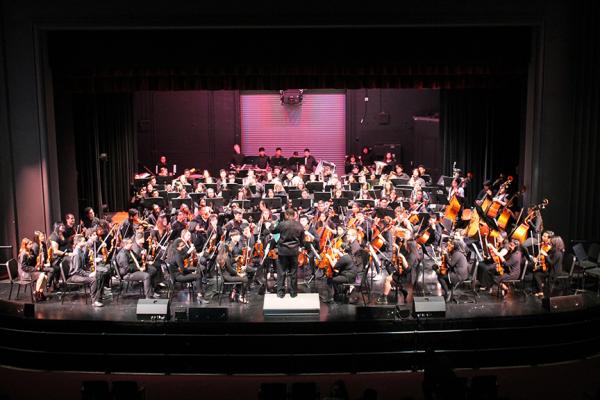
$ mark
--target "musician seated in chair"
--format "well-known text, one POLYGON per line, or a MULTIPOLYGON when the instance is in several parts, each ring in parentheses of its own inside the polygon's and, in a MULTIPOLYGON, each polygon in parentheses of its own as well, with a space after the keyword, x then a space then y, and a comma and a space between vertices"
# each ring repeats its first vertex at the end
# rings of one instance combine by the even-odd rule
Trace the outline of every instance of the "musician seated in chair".
MULTIPOLYGON (((194 250, 194 249, 186 244, 185 238, 177 238, 172 245, 167 256, 167 262, 171 267, 171 272, 173 275, 173 282, 190 283, 195 282, 198 291, 197 295, 198 301, 202 304, 206 304, 209 302, 202 296, 202 286, 201 282, 202 276, 202 268, 200 263, 195 267, 191 256, 194 250)), ((189 234, 187 230, 185 234, 189 234)))
POLYGON ((135 256, 132 250, 133 246, 133 239, 127 238, 123 239, 122 246, 116 257, 116 263, 123 280, 128 281, 143 281, 145 299, 146 297, 148 299, 153 297, 157 298, 161 295, 154 293, 151 282, 151 275, 145 271, 145 264, 135 256))
POLYGON ((93 301, 93 306, 98 307, 103 307, 102 298, 105 281, 109 278, 109 273, 98 271, 90 271, 88 265, 89 257, 86 251, 87 244, 84 235, 76 235, 74 239, 74 251, 70 266, 69 273, 67 278, 72 282, 89 284, 90 286, 91 297, 93 301))
POLYGON ((328 295, 324 301, 328 303, 344 294, 342 289, 342 285, 348 283, 355 283, 358 267, 362 262, 362 249, 357 239, 357 230, 352 228, 346 232, 346 242, 342 249, 338 250, 333 249, 339 257, 337 260, 333 259, 330 261, 336 261, 333 265, 333 276, 327 280, 328 288, 328 295))
POLYGON ((469 264, 464 253, 461 249, 462 247, 458 240, 451 240, 448 243, 445 251, 442 256, 445 262, 437 270, 438 281, 442 288, 446 301, 449 301, 451 297, 451 293, 450 288, 456 284, 465 280, 468 278, 469 264))

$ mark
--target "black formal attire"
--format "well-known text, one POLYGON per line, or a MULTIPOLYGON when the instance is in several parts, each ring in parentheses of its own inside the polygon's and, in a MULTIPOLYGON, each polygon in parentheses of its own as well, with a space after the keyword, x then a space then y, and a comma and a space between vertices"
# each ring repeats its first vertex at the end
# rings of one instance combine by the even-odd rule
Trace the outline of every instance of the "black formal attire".
POLYGON ((303 157, 305 168, 307 173, 311 173, 318 164, 315 158, 311 155, 307 157, 303 157))
POLYGON ((86 251, 80 248, 76 248, 73 253, 69 271, 68 278, 71 282, 84 283, 89 284, 92 300, 100 302, 102 299, 102 295, 104 287, 109 275, 105 272, 98 270, 92 275, 92 273, 86 269, 87 261, 89 257, 86 251))
POLYGON ((100 225, 100 219, 96 217, 95 217, 90 220, 90 219, 86 217, 87 218, 83 219, 83 224, 84 228, 88 229, 95 228, 100 225))
MULTIPOLYGON (((153 290, 151 282, 151 278, 150 273, 139 270, 132 257, 136 256, 123 248, 117 253, 116 259, 117 267, 123 280, 128 281, 142 281, 144 288, 144 294, 146 298, 151 298, 153 295, 153 290)), ((141 267, 141 262, 137 260, 140 265, 141 267)))
POLYGON ((233 157, 232 155, 231 164, 233 164, 235 166, 240 166, 244 164, 245 155, 242 153, 234 153, 233 157))
POLYGON ((469 268, 469 264, 464 253, 455 249, 449 256, 448 254, 446 260, 447 270, 447 274, 443 275, 438 272, 438 280, 445 294, 449 293, 449 287, 454 285, 459 282, 466 280, 468 278, 469 268))
POLYGON ((536 285, 538 293, 544 288, 544 284, 548 278, 555 276, 555 274, 561 272, 563 257, 563 251, 557 251, 553 248, 547 253, 549 254, 545 258, 547 269, 545 272, 540 269, 536 271, 534 271, 533 275, 536 285))
MULTIPOLYGON (((54 255, 51 263, 51 267, 53 270, 52 275, 52 279, 50 279, 50 274, 48 284, 49 286, 57 284, 60 278, 60 268, 62 267, 67 276, 69 269, 68 265, 70 261, 69 257, 61 256, 54 255)), ((70 245, 68 240, 64 234, 63 237, 59 236, 55 231, 49 237, 49 241, 57 243, 59 251, 66 252, 70 251, 70 245)))
POLYGON ((196 282, 196 286, 197 290, 201 291, 202 289, 201 281, 203 268, 202 268, 199 259, 199 267, 188 266, 186 267, 184 261, 187 255, 185 249, 182 253, 176 251, 174 255, 172 260, 170 260, 170 267, 171 273, 175 282, 189 283, 190 282, 196 282))
POLYGON ((236 268, 232 264, 231 257, 228 257, 226 262, 222 269, 223 278, 225 282, 237 282, 241 284, 240 296, 244 297, 246 295, 248 287, 249 279, 247 274, 238 274, 236 268))
POLYGON ((287 165, 287 160, 286 158, 282 156, 278 157, 276 156, 272 156, 269 161, 271 166, 273 167, 280 166, 278 167, 283 167, 287 165))
POLYGON ((278 296, 282 297, 285 293, 285 274, 290 273, 290 286, 289 290, 292 297, 296 296, 297 292, 297 285, 298 253, 303 239, 304 229, 298 221, 294 220, 284 220, 272 228, 271 232, 275 234, 279 233, 280 237, 277 243, 278 256, 277 271, 277 288, 278 296))
POLYGON ((357 275, 357 270, 353 256, 350 254, 345 254, 341 256, 333 267, 334 274, 332 278, 328 279, 328 284, 333 287, 334 295, 335 296, 344 291, 341 290, 342 284, 349 283, 354 283, 357 275))
POLYGON ((269 157, 265 155, 266 156, 258 156, 256 159, 256 166, 260 169, 266 169, 269 165, 269 161, 270 161, 269 157))

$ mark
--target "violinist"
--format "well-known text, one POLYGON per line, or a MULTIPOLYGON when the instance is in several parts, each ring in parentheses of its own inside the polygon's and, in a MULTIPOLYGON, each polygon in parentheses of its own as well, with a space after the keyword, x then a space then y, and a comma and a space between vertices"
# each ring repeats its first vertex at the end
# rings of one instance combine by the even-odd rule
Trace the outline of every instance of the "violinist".
POLYGON ((562 264, 562 260, 564 251, 564 244, 561 238, 555 235, 553 231, 545 231, 541 237, 541 242, 537 247, 537 254, 534 258, 535 265, 533 274, 536 290, 535 297, 541 297, 545 294, 543 291, 546 285, 547 280, 558 272, 562 264), (554 244, 559 243, 559 247, 558 250, 554 244))
POLYGON ((243 210, 236 208, 233 212, 233 219, 228 222, 223 226, 223 230, 227 231, 231 236, 231 231, 235 229, 239 232, 241 232, 243 223, 244 224, 248 224, 248 220, 247 222, 243 217, 243 210))
POLYGON ((146 242, 145 238, 143 234, 136 234, 133 245, 131 250, 134 256, 140 261, 145 260, 145 272, 150 275, 151 283, 151 287, 156 288, 157 286, 157 272, 158 270, 148 258, 148 250, 145 248, 146 242))
POLYGON ((174 239, 180 237, 183 230, 187 229, 188 223, 187 215, 182 211, 178 211, 176 215, 176 219, 175 220, 171 225, 171 234, 170 239, 174 239))
POLYGON ((216 257, 216 262, 217 268, 220 268, 225 282, 239 282, 241 285, 240 293, 238 298, 235 291, 232 291, 231 296, 231 301, 236 299, 243 304, 248 304, 248 300, 246 296, 248 289, 249 277, 242 271, 238 272, 238 269, 234 265, 231 257, 227 250, 227 246, 224 246, 216 257))
POLYGON ((416 186, 411 195, 410 202, 410 211, 420 213, 427 212, 427 206, 429 202, 429 196, 422 190, 420 186, 416 186))
POLYGON ((399 250, 398 245, 394 244, 397 257, 397 260, 391 259, 396 262, 386 262, 385 265, 388 275, 384 280, 383 291, 382 295, 377 300, 377 304, 388 304, 388 297, 392 287, 392 282, 396 285, 402 294, 404 299, 404 303, 407 303, 408 291, 403 287, 402 278, 404 274, 408 269, 408 263, 404 255, 399 250))
POLYGON ((75 215, 71 213, 69 213, 65 215, 64 222, 65 229, 64 231, 64 235, 71 243, 73 238, 77 232, 76 231, 77 229, 75 225, 75 215))
POLYGON ((88 262, 90 258, 88 253, 90 250, 84 236, 82 235, 76 235, 74 239, 74 249, 70 267, 66 278, 73 282, 89 284, 94 307, 103 307, 102 298, 105 283, 109 277, 109 274, 101 271, 91 271, 91 267, 88 262))
POLYGON ((147 219, 148 223, 153 226, 156 225, 158 219, 162 211, 161 207, 157 204, 153 204, 152 206, 152 210, 150 214, 147 219))
MULTIPOLYGON (((52 252, 52 257, 49 257, 53 271, 52 275, 53 279, 48 282, 53 287, 58 287, 58 282, 60 278, 60 269, 62 266, 64 260, 68 261, 69 251, 71 247, 68 240, 65 237, 65 225, 59 222, 55 224, 55 228, 53 232, 50 236, 50 245, 52 252)), ((68 266, 64 267, 68 269, 68 266)))
POLYGON ((122 246, 116 256, 116 263, 123 281, 143 282, 145 298, 159 298, 160 294, 154 293, 151 282, 151 277, 149 273, 145 271, 145 266, 142 260, 138 260, 136 255, 132 251, 134 243, 133 238, 125 238, 122 242, 122 246))
POLYGON ((131 238, 135 235, 136 229, 138 222, 139 211, 133 207, 128 210, 128 219, 123 222, 121 226, 119 231, 122 238, 131 238))
POLYGON ((190 248, 185 242, 184 238, 176 238, 170 248, 167 257, 167 263, 170 267, 171 273, 175 282, 188 283, 196 282, 196 287, 198 291, 197 296, 198 302, 202 304, 207 304, 209 300, 206 300, 201 292, 202 286, 201 281, 202 275, 198 269, 192 266, 188 259, 190 248))
POLYGON ((52 287, 51 282, 58 281, 59 276, 55 276, 55 272, 54 268, 52 268, 49 255, 49 244, 46 237, 45 233, 37 230, 34 234, 34 238, 32 247, 32 251, 36 259, 36 270, 44 272, 47 276, 48 287, 52 287))
MULTIPOLYGON (((506 280, 515 280, 519 278, 521 270, 521 261, 522 255, 519 241, 515 239, 509 241, 506 250, 506 255, 501 257, 501 264, 503 273, 499 274, 495 268, 489 269, 487 271, 492 277, 493 283, 499 286, 500 293, 503 298, 507 294, 508 287, 502 282, 506 280)), ((500 256, 502 253, 491 246, 490 247, 490 251, 500 256)), ((490 285, 490 294, 493 288, 490 285)))
POLYGON ((327 255, 330 259, 333 271, 333 276, 327 279, 328 289, 328 296, 324 300, 325 303, 331 303, 334 299, 339 298, 342 291, 342 285, 346 283, 354 283, 355 281, 358 269, 362 264, 362 249, 357 239, 357 234, 356 230, 351 228, 346 233, 346 244, 338 249, 332 248, 332 255, 327 255))
POLYGON ((449 241, 445 250, 442 254, 443 261, 443 265, 438 266, 437 271, 437 277, 446 300, 449 301, 451 297, 450 287, 468 278, 469 268, 469 264, 464 253, 460 242, 453 239, 449 241))
POLYGON ((37 302, 45 300, 44 289, 46 285, 47 277, 44 271, 37 268, 37 259, 32 249, 33 243, 29 238, 22 238, 18 256, 18 274, 20 280, 25 281, 36 282, 34 295, 37 302))
POLYGON ((84 210, 83 226, 87 229, 94 229, 97 227, 96 226, 100 225, 100 220, 95 215, 95 213, 92 207, 86 207, 84 210))

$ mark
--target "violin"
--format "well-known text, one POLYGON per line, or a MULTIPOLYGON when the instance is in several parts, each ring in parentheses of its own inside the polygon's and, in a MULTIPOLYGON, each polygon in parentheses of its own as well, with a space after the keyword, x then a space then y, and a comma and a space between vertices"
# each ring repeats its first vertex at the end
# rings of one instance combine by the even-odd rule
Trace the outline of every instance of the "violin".
POLYGON ((447 260, 447 256, 445 252, 441 254, 441 260, 439 268, 439 273, 442 275, 447 275, 448 271, 447 260))
POLYGON ((541 269, 543 272, 547 272, 548 268, 546 257, 547 257, 549 251, 551 250, 552 246, 551 244, 543 244, 540 249, 540 253, 537 259, 537 263, 534 267, 534 271, 537 270, 541 269))

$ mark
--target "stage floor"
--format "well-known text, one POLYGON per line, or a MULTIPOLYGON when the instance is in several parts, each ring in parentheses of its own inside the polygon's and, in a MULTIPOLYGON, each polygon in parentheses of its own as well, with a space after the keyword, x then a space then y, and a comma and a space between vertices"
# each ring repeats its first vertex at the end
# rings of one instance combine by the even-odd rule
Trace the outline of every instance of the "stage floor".
MULTIPOLYGON (((370 299, 355 290, 349 295, 352 305, 338 302, 328 303, 320 302, 319 314, 307 315, 264 315, 263 311, 264 295, 258 295, 255 286, 250 292, 247 305, 233 302, 223 294, 220 305, 217 296, 213 297, 209 304, 202 305, 185 289, 177 289, 171 300, 171 320, 177 310, 184 310, 190 307, 207 308, 224 307, 228 308, 228 321, 235 322, 260 323, 266 321, 319 321, 323 322, 356 320, 356 308, 363 306, 379 306, 376 301, 382 291, 383 279, 372 282, 373 287, 370 299)), ((117 298, 116 294, 104 300, 104 307, 94 308, 88 298, 87 306, 83 294, 70 293, 61 305, 59 294, 51 294, 47 300, 35 304, 35 318, 49 320, 85 320, 130 322, 137 321, 136 308, 140 293, 138 287, 133 287, 117 298)), ((479 291, 475 297, 469 290, 461 290, 454 294, 459 303, 451 302, 446 305, 446 319, 462 319, 524 316, 550 313, 542 305, 541 299, 521 293, 511 291, 505 298, 500 298, 494 293, 479 291)), ((323 298, 327 297, 326 281, 317 279, 307 285, 301 277, 299 281, 299 293, 317 293, 323 298)), ((441 290, 433 273, 426 273, 425 287, 430 296, 441 295, 441 290)), ((401 294, 397 304, 412 311, 413 297, 422 295, 419 283, 415 292, 411 286, 407 286, 409 294, 405 302, 401 294)), ((584 307, 600 305, 600 298, 594 294, 583 295, 584 307)), ((14 291, 10 301, 21 303, 30 302, 29 293, 20 295, 16 301, 14 291)), ((0 283, 0 298, 8 299, 9 283, 0 283)), ((269 289, 274 292, 274 281, 269 279, 269 289)), ((396 305, 391 301, 387 307, 396 305)), ((166 291, 162 298, 167 298, 166 291)))

